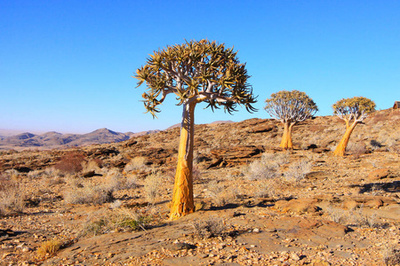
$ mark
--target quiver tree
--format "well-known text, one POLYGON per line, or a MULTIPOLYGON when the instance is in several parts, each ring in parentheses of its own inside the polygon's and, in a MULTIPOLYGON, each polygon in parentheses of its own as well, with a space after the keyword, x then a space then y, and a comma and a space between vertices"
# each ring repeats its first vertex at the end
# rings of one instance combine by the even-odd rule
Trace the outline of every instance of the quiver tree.
POLYGON ((283 90, 276 93, 271 94, 270 98, 266 100, 266 104, 265 109, 269 115, 282 123, 284 127, 284 129, 280 147, 284 149, 293 149, 292 138, 292 130, 293 126, 297 123, 313 117, 313 116, 318 110, 317 106, 311 98, 306 95, 308 94, 296 90, 290 91, 283 90))
POLYGON ((357 124, 363 121, 367 116, 367 115, 375 110, 375 103, 371 100, 367 98, 363 97, 354 97, 352 98, 342 99, 337 102, 332 106, 334 110, 334 114, 338 116, 341 119, 345 121, 346 125, 346 131, 344 135, 335 150, 333 155, 340 156, 344 156, 349 140, 350 136, 357 124))
POLYGON ((138 80, 138 87, 145 82, 148 90, 142 95, 145 108, 155 117, 159 111, 158 107, 164 100, 168 94, 174 93, 178 102, 183 108, 177 167, 170 213, 170 219, 176 219, 194 211, 192 170, 193 164, 194 120, 194 113, 196 105, 201 102, 205 102, 212 110, 222 107, 229 113, 236 111, 237 105, 243 105, 247 111, 252 112, 256 110, 252 105, 257 101, 253 95, 251 86, 247 82, 249 77, 244 64, 240 63, 233 49, 228 49, 222 44, 205 40, 187 42, 181 45, 168 46, 164 49, 156 51, 147 59, 147 64, 138 69, 135 76, 138 80))

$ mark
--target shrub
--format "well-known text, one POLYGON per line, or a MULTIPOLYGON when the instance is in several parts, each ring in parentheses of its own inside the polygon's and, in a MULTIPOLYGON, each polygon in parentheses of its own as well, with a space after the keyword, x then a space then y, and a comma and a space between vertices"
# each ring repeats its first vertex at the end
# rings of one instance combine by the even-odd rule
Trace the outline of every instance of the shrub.
POLYGON ((102 165, 102 161, 99 159, 92 159, 87 162, 85 161, 82 162, 82 171, 84 172, 88 172, 92 171, 99 172, 102 165))
POLYGON ((219 218, 212 216, 206 220, 197 220, 192 223, 192 225, 194 229, 194 234, 198 237, 204 239, 208 238, 221 236, 223 232, 225 229, 225 225, 222 218, 219 218))
POLYGON ((390 248, 386 248, 383 252, 383 256, 385 265, 392 266, 396 265, 400 265, 400 250, 398 250, 393 247, 388 247, 390 248))
POLYGON ((134 171, 143 170, 147 169, 146 162, 146 158, 141 156, 137 156, 139 157, 135 157, 125 166, 124 171, 126 173, 128 173, 134 171))
POLYGON ((69 173, 71 174, 80 172, 83 169, 82 164, 84 161, 85 156, 82 153, 78 152, 70 152, 68 153, 62 157, 60 161, 54 165, 54 168, 59 170, 64 173, 69 173))
POLYGON ((160 188, 162 180, 162 178, 159 172, 157 172, 153 171, 150 175, 147 176, 145 181, 144 188, 145 193, 148 200, 150 202, 154 204, 156 199, 160 193, 160 188))
POLYGON ((131 231, 146 230, 152 220, 152 216, 147 214, 146 212, 142 213, 138 211, 132 211, 126 208, 118 208, 120 209, 108 210, 104 209, 90 214, 85 224, 84 225, 80 235, 83 236, 92 236, 104 234, 108 233, 112 231, 118 231, 122 230, 131 231))
POLYGON ((0 177, 0 215, 6 215, 14 213, 22 213, 26 205, 27 193, 26 188, 22 185, 18 183, 15 179, 10 179, 6 177, 0 177))
POLYGON ((290 165, 288 170, 284 173, 284 177, 285 177, 287 181, 293 181, 298 182, 305 178, 306 175, 311 172, 312 165, 311 163, 305 160, 301 160, 301 161, 294 162, 294 163, 290 165))
POLYGON ((279 185, 279 180, 276 178, 272 178, 274 179, 261 180, 257 185, 256 183, 257 187, 254 191, 254 194, 255 196, 260 198, 269 197, 275 197, 277 193, 276 192, 276 187, 278 183, 279 185))
POLYGON ((357 143, 351 143, 348 148, 351 153, 352 154, 357 157, 361 156, 359 155, 367 154, 368 152, 367 148, 366 148, 365 144, 357 143))
POLYGON ((280 153, 281 154, 264 153, 261 158, 261 159, 253 162, 246 168, 244 174, 247 179, 251 180, 255 180, 270 179, 276 177, 279 173, 280 166, 288 163, 288 155, 280 153))
POLYGON ((108 182, 104 184, 96 184, 90 180, 85 180, 78 178, 71 177, 68 181, 69 185, 69 189, 64 192, 64 202, 72 204, 101 204, 107 202, 113 201, 113 192, 118 184, 116 181, 116 183, 108 182))
POLYGON ((215 180, 213 180, 207 184, 207 197, 209 197, 215 205, 220 206, 226 205, 229 201, 233 200, 239 196, 239 191, 237 187, 226 187, 221 183, 220 183, 215 180))

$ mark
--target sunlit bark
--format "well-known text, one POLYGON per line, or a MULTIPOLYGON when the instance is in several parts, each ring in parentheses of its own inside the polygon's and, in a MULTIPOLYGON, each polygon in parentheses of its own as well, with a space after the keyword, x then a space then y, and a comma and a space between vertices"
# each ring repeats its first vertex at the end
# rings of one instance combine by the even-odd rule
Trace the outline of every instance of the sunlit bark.
POLYGON ((351 134, 353 131, 358 122, 357 121, 353 122, 350 126, 348 121, 346 121, 346 131, 344 135, 336 148, 334 152, 334 155, 337 156, 344 156, 351 134))
POLYGON ((292 138, 292 129, 294 125, 295 124, 288 123, 290 122, 285 122, 284 125, 284 130, 281 142, 280 147, 284 149, 293 149, 292 138))
POLYGON ((193 152, 194 130, 194 112, 196 103, 186 103, 183 107, 180 141, 179 145, 177 169, 175 177, 175 181, 172 201, 170 213, 170 219, 173 220, 177 219, 194 211, 193 186, 192 167, 193 169, 193 152))

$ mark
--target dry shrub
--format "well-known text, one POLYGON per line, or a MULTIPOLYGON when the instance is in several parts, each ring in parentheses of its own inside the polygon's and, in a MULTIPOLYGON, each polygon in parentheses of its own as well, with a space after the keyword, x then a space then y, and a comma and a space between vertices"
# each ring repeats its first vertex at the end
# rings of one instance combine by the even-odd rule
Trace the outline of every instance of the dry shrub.
POLYGON ((192 224, 192 225, 194 229, 194 235, 202 239, 206 239, 208 238, 222 236, 223 232, 224 231, 226 227, 222 218, 214 217, 216 216, 212 216, 205 220, 195 220, 192 224))
POLYGON ((62 244, 62 242, 58 239, 53 239, 51 240, 50 240, 43 242, 37 250, 37 253, 39 257, 44 258, 46 257, 50 257, 56 254, 57 251, 61 248, 62 244))
POLYGON ((310 173, 312 167, 312 163, 306 160, 301 160, 295 162, 290 165, 288 169, 284 174, 285 179, 290 182, 299 182, 304 179, 307 174, 310 173))
POLYGON ((125 173, 129 173, 133 171, 136 171, 145 170, 148 168, 146 164, 145 164, 147 159, 146 158, 141 156, 136 156, 138 157, 135 157, 125 166, 124 171, 125 173))
POLYGON ((89 183, 82 187, 77 187, 66 191, 64 195, 64 202, 72 204, 102 204, 106 202, 109 202, 113 200, 112 191, 106 190, 102 187, 97 186, 89 183))
POLYGON ((80 172, 83 169, 82 164, 83 163, 85 158, 84 154, 83 154, 79 152, 69 152, 61 158, 61 160, 54 165, 54 168, 59 170, 64 173, 69 173, 71 174, 80 172))
POLYGON ((103 184, 97 184, 91 180, 84 180, 80 178, 70 177, 67 181, 69 185, 69 189, 66 190, 64 194, 64 199, 65 203, 76 204, 102 204, 113 200, 113 192, 119 184, 117 183, 119 182, 113 183, 113 179, 103 184))
POLYGON ((125 189, 135 188, 137 185, 137 179, 135 175, 130 175, 126 177, 122 175, 119 169, 114 168, 106 172, 105 176, 99 179, 91 178, 82 178, 74 176, 69 176, 67 179, 68 186, 69 188, 65 190, 64 199, 66 203, 77 204, 102 204, 114 200, 113 193, 120 190, 125 189))
POLYGON ((97 211, 93 213, 89 214, 88 218, 83 227, 82 231, 80 232, 80 236, 92 236, 104 234, 109 233, 115 231, 133 231, 146 230, 154 219, 154 214, 152 214, 150 209, 138 210, 134 211, 130 209, 126 208, 119 208, 110 210, 104 209, 97 211))
POLYGON ((327 214, 328 214, 333 222, 340 223, 344 223, 346 218, 345 215, 346 215, 344 211, 344 210, 336 208, 331 207, 333 206, 328 206, 326 209, 327 214))
POLYGON ((277 178, 270 178, 272 179, 261 180, 257 183, 255 185, 257 186, 255 190, 254 191, 254 196, 259 198, 272 197, 278 196, 277 195, 277 187, 279 187, 280 180, 277 178))
POLYGON ((212 199, 213 202, 218 206, 222 206, 226 204, 228 199, 227 198, 227 194, 224 192, 226 191, 224 185, 215 180, 212 180, 207 186, 207 196, 212 199))
POLYGON ((147 176, 145 181, 144 188, 145 193, 148 201, 154 204, 156 200, 160 193, 160 188, 162 180, 162 176, 161 176, 160 172, 156 172, 154 171, 149 175, 147 176))
POLYGON ((14 179, 10 177, 4 176, 0 176, 0 215, 7 215, 15 213, 22 213, 26 206, 27 192, 25 187, 14 179))
POLYGON ((368 153, 368 151, 365 145, 366 144, 358 143, 350 143, 347 150, 353 155, 357 157, 368 153))
POLYGON ((261 158, 261 159, 253 162, 245 169, 243 174, 247 179, 252 180, 258 180, 275 178, 279 175, 279 171, 281 166, 288 163, 289 159, 288 155, 285 153, 264 153, 261 158))
POLYGON ((344 210, 340 208, 335 208, 330 206, 326 208, 326 212, 330 217, 332 221, 350 226, 375 228, 383 225, 384 224, 379 224, 377 218, 376 214, 368 215, 362 212, 362 207, 350 210, 344 210))
POLYGON ((92 159, 87 162, 85 161, 82 162, 82 171, 85 172, 91 172, 89 171, 99 172, 101 168, 102 162, 101 160, 97 159, 92 159))
POLYGON ((389 266, 400 265, 400 250, 394 248, 396 247, 388 247, 387 248, 383 250, 383 257, 385 265, 389 266))

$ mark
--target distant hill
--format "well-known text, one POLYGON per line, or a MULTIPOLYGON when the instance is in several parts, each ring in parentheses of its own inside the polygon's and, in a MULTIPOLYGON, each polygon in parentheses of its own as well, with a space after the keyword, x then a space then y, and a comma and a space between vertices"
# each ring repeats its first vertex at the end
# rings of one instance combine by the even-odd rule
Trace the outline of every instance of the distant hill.
POLYGON ((11 136, 7 135, 0 136, 0 150, 20 148, 33 148, 46 149, 64 147, 71 147, 84 146, 92 144, 99 144, 112 143, 124 141, 137 134, 131 132, 123 133, 113 131, 106 128, 102 128, 86 134, 64 134, 56 132, 49 132, 42 134, 35 134, 27 132, 11 136))
MULTIPOLYGON (((162 130, 151 130, 134 133, 130 132, 124 133, 116 132, 106 128, 102 128, 86 134, 65 134, 53 131, 45 133, 34 133, 0 129, 0 150, 33 148, 36 149, 48 149, 61 148, 85 146, 93 144, 102 144, 122 142, 131 138, 160 132, 162 130)), ((209 124, 210 126, 215 125, 233 123, 232 121, 216 121, 209 124)), ((181 126, 180 124, 176 124, 166 129, 167 130, 181 126)))

